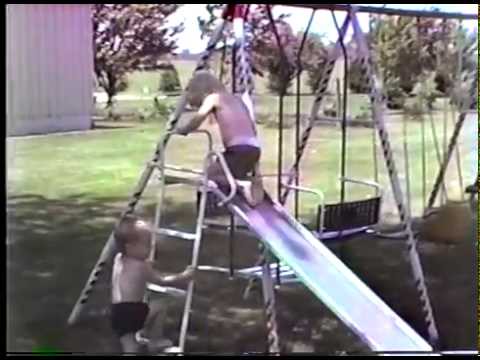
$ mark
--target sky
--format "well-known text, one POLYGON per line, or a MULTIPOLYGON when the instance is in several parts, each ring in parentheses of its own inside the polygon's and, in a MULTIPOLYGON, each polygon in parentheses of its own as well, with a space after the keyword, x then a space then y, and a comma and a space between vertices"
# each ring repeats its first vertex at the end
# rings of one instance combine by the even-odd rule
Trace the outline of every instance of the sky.
MULTIPOLYGON (((177 37, 178 51, 188 50, 193 53, 198 53, 203 51, 206 47, 208 39, 200 39, 200 33, 197 22, 197 16, 208 18, 208 13, 205 7, 206 4, 185 4, 170 17, 169 22, 173 25, 183 22, 185 28, 183 32, 177 37)), ((274 16, 283 13, 290 14, 287 22, 291 25, 294 32, 303 31, 306 27, 312 13, 312 9, 297 8, 285 6, 275 6, 273 9, 274 16)), ((325 35, 326 39, 331 41, 335 41, 337 37, 337 32, 330 11, 323 10, 317 11, 311 26, 310 32, 325 35)), ((441 11, 462 13, 477 14, 478 12, 477 4, 435 4, 441 11)), ((434 4, 388 4, 388 8, 419 10, 429 10, 434 4)), ((368 14, 359 12, 358 17, 359 23, 363 30, 368 30, 368 14)), ((465 27, 471 29, 478 28, 478 22, 474 20, 469 21, 462 21, 465 27)), ((340 26, 343 21, 346 13, 342 11, 336 11, 335 15, 340 26)), ((367 6, 382 6, 382 4, 357 4, 367 6)), ((349 35, 347 32, 347 40, 349 35)))

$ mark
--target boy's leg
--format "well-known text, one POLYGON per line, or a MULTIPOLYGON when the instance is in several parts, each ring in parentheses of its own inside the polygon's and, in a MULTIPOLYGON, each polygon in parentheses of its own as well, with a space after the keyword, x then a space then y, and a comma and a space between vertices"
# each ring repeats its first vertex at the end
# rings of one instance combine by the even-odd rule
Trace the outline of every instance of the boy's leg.
POLYGON ((120 342, 122 347, 122 351, 125 353, 129 353, 134 354, 139 353, 141 348, 140 344, 136 341, 134 333, 129 333, 120 337, 120 342))
POLYGON ((165 348, 174 345, 170 340, 163 338, 163 328, 167 313, 168 303, 165 299, 156 299, 151 301, 149 306, 150 310, 146 320, 144 328, 145 330, 145 334, 149 341, 148 347, 150 352, 160 351, 165 348))
POLYGON ((229 149, 225 157, 229 166, 232 170, 232 172, 237 180, 237 184, 241 189, 247 201, 251 206, 255 206, 263 200, 263 189, 262 180, 259 173, 255 175, 253 181, 249 180, 246 180, 248 173, 254 172, 258 172, 257 166, 260 156, 260 149, 250 146, 236 146, 229 149))

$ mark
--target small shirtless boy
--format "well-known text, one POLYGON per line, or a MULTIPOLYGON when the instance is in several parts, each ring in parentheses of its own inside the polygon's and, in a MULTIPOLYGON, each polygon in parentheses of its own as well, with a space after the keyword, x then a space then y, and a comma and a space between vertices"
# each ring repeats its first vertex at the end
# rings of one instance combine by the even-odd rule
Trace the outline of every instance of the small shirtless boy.
MULTIPOLYGON (((198 112, 192 118, 189 123, 176 129, 177 133, 185 135, 195 130, 209 117, 215 119, 218 125, 225 150, 223 154, 230 170, 238 185, 243 188, 246 199, 251 205, 257 204, 263 200, 263 189, 258 167, 261 151, 254 122, 251 117, 248 109, 240 98, 228 92, 223 84, 208 71, 198 71, 187 86, 187 101, 192 105, 199 108, 198 112), (249 172, 255 172, 254 182, 244 181, 249 172)), ((227 179, 218 160, 208 168, 209 179, 213 180, 223 189, 229 189, 227 179)))
POLYGON ((151 232, 149 226, 143 221, 132 215, 126 215, 114 231, 114 237, 119 251, 114 260, 112 279, 112 305, 111 314, 112 328, 119 338, 124 353, 137 353, 140 349, 140 342, 145 339, 140 334, 144 331, 138 331, 145 328, 145 335, 153 340, 148 341, 149 350, 153 352, 171 346, 171 342, 164 339, 153 339, 155 331, 162 331, 161 322, 164 320, 160 314, 165 313, 165 308, 159 303, 152 303, 150 307, 143 299, 148 282, 164 285, 183 283, 191 279, 194 273, 193 268, 189 267, 182 273, 168 276, 163 276, 153 269, 152 264, 148 261, 151 245, 151 232))

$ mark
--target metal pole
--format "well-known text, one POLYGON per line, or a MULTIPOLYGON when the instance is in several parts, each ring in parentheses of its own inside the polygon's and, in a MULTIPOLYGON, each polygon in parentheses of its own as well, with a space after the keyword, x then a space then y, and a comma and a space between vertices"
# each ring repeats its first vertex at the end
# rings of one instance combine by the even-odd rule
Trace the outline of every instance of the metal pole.
MULTIPOLYGON (((203 224, 205 213, 207 194, 208 175, 207 170, 209 163, 211 153, 209 153, 204 160, 203 173, 203 184, 201 187, 201 197, 199 209, 199 212, 196 229, 196 234, 193 246, 192 257, 192 261, 191 265, 195 268, 197 267, 200 250, 203 224)), ((188 286, 187 294, 185 302, 180 332, 179 345, 180 352, 184 352, 187 332, 193 297, 194 285, 194 281, 190 279, 188 286)))
MULTIPOLYGON (((301 80, 301 76, 303 69, 301 57, 308 33, 317 10, 313 10, 306 28, 304 33, 302 39, 297 56, 297 65, 296 88, 296 115, 295 138, 295 154, 299 151, 300 138, 300 115, 301 109, 300 102, 301 80)), ((297 189, 295 192, 295 219, 298 220, 299 216, 299 192, 297 189)), ((298 188, 299 184, 300 168, 298 168, 295 175, 295 184, 298 188)))
MULTIPOLYGON (((282 86, 280 89, 279 104, 279 121, 278 128, 279 132, 278 155, 278 172, 277 195, 280 200, 281 195, 282 183, 283 154, 283 112, 284 98, 287 88, 282 86)), ((271 10, 270 6, 266 4, 267 13, 276 41, 280 54, 281 61, 280 72, 281 81, 288 82, 290 76, 286 67, 290 65, 283 48, 271 10)), ((276 260, 277 266, 277 270, 276 274, 277 284, 280 285, 280 280, 279 259, 276 260)))
POLYGON ((407 194, 406 203, 407 207, 410 214, 412 213, 411 194, 410 181, 409 157, 408 144, 407 119, 404 113, 403 116, 403 136, 404 154, 404 158, 406 189, 406 196, 407 194))
MULTIPOLYGON (((300 87, 301 83, 300 79, 301 75, 301 70, 298 70, 296 78, 296 112, 295 135, 295 155, 298 150, 300 139, 300 110, 301 112, 300 103, 300 87)), ((299 218, 299 191, 296 189, 294 199, 294 215, 296 220, 300 219, 299 218)), ((299 182, 300 168, 298 168, 295 177, 295 185, 299 187, 299 182)), ((297 64, 298 67, 301 64, 297 63, 297 64)), ((280 173, 279 177, 283 176, 280 173)), ((280 199, 280 193, 278 197, 280 199)))
MULTIPOLYGON (((435 11, 427 11, 409 10, 380 7, 364 6, 358 6, 357 12, 362 12, 395 16, 424 17, 430 18, 453 19, 474 20, 478 20, 478 14, 450 13, 435 11)), ((350 8, 349 5, 335 4, 302 4, 286 3, 278 5, 308 8, 319 10, 347 11, 348 12, 350 8)))
POLYGON ((270 265, 268 261, 264 261, 262 268, 262 285, 264 300, 266 318, 267 318, 268 346, 268 353, 279 355, 280 351, 279 339, 278 332, 278 327, 276 319, 275 300, 273 283, 271 278, 270 271, 270 265))
MULTIPOLYGON (((377 147, 377 139, 376 135, 375 126, 372 126, 372 141, 373 161, 374 179, 375 183, 379 184, 378 156, 377 147)), ((372 27, 373 18, 371 14, 369 14, 369 34, 371 35, 373 34, 372 27)), ((375 195, 378 196, 380 192, 378 188, 375 188, 375 195)), ((372 51, 371 44, 367 44, 369 45, 369 52, 372 53, 372 51)))
POLYGON ((421 143, 422 159, 422 213, 426 212, 425 211, 426 201, 426 158, 425 137, 425 117, 422 116, 421 123, 421 139, 422 139, 421 143))
POLYGON ((278 98, 278 110, 279 114, 278 131, 278 143, 277 154, 278 158, 277 167, 278 176, 277 181, 277 196, 280 200, 282 185, 282 178, 281 178, 283 163, 282 165, 283 155, 283 103, 284 97, 281 93, 278 98))
POLYGON ((440 168, 438 173, 431 193, 427 205, 427 209, 431 209, 433 207, 441 185, 444 184, 444 178, 447 167, 455 146, 458 140, 459 135, 462 127, 467 115, 467 111, 470 109, 476 108, 477 104, 477 94, 478 88, 477 79, 472 79, 472 82, 469 94, 469 98, 468 103, 464 103, 460 104, 460 113, 459 118, 456 124, 449 143, 446 155, 440 168))
MULTIPOLYGON (((425 125, 425 116, 423 116, 423 112, 422 110, 421 123, 421 140, 422 174, 422 214, 425 213, 426 199, 426 150, 425 125)), ((420 18, 416 16, 416 26, 417 44, 419 49, 421 49, 420 23, 420 18)), ((430 109, 427 110, 430 112, 430 109)))
MULTIPOLYGON (((444 159, 447 151, 447 134, 448 130, 447 126, 448 108, 448 99, 444 96, 443 103, 443 144, 442 153, 444 159)), ((442 41, 443 43, 444 61, 448 61, 447 56, 448 55, 447 51, 446 28, 446 19, 442 19, 442 41)), ((442 206, 448 199, 446 193, 442 193, 442 206)), ((447 88, 446 90, 446 94, 448 94, 447 88)))
MULTIPOLYGON (((278 175, 277 180, 278 178, 277 189, 277 196, 279 200, 281 196, 282 184, 282 170, 283 166, 282 162, 283 158, 283 107, 284 99, 283 88, 282 92, 279 97, 279 125, 278 131, 279 131, 278 154, 278 175)), ((280 270, 279 261, 277 258, 276 278, 277 284, 280 285, 280 270)))
POLYGON ((346 176, 346 157, 347 125, 347 103, 348 81, 348 55, 343 39, 340 28, 336 19, 334 12, 332 10, 332 16, 337 32, 339 36, 340 45, 342 50, 344 61, 343 88, 342 118, 342 127, 341 150, 341 187, 340 202, 343 204, 345 200, 345 183, 343 180, 346 176))
MULTIPOLYGON (((457 72, 455 78, 455 83, 459 84, 461 80, 461 74, 463 66, 463 50, 462 27, 462 20, 460 20, 457 32, 456 41, 458 52, 458 57, 457 72)), ((465 199, 464 188, 464 184, 461 165, 461 157, 460 144, 457 144, 456 149, 457 171, 458 172, 461 197, 462 201, 466 200, 465 199)), ((452 105, 451 108, 451 120, 455 125, 455 111, 452 105)), ((455 85, 452 90, 455 91, 455 85)))
POLYGON ((235 217, 232 212, 230 216, 230 220, 229 239, 229 260, 230 278, 234 278, 234 265, 233 261, 234 257, 234 249, 235 229, 235 217))
POLYGON ((427 209, 431 209, 433 207, 441 185, 444 183, 444 176, 456 142, 457 142, 459 134, 465 120, 466 116, 466 112, 462 112, 457 123, 453 133, 451 137, 446 156, 441 167, 440 168, 438 173, 434 184, 433 189, 428 200, 427 209))
POLYGON ((231 73, 232 81, 232 85, 231 83, 232 93, 235 94, 236 92, 236 66, 237 66, 236 62, 237 50, 237 46, 236 42, 235 42, 232 47, 232 70, 231 68, 232 74, 231 73))

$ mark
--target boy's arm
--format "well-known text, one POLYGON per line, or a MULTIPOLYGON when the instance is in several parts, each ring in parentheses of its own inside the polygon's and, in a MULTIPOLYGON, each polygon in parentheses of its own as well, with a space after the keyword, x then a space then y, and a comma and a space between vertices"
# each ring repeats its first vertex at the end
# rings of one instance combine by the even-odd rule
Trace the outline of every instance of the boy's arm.
POLYGON ((201 106, 196 114, 192 118, 189 123, 182 127, 176 129, 176 132, 180 134, 185 135, 197 129, 208 116, 214 110, 218 103, 216 94, 211 94, 205 98, 201 106))
POLYGON ((147 281, 159 285, 164 286, 173 285, 187 281, 192 279, 194 274, 194 269, 190 266, 185 269, 182 273, 174 274, 165 276, 161 274, 156 270, 149 264, 147 268, 147 281))

